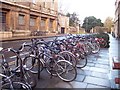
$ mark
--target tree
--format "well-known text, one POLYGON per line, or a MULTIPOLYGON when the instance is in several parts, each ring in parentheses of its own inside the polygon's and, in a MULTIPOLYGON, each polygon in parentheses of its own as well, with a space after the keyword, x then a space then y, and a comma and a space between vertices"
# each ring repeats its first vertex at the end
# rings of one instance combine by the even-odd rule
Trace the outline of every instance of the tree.
POLYGON ((70 17, 69 18, 69 25, 74 27, 78 25, 79 25, 80 20, 79 20, 78 16, 75 12, 71 14, 69 13, 68 12, 66 16, 70 17))
POLYGON ((108 28, 108 32, 110 33, 111 32, 111 28, 113 25, 113 18, 111 17, 107 17, 104 23, 104 27, 108 28))
POLYGON ((100 19, 97 19, 93 16, 88 16, 90 17, 85 17, 84 21, 83 22, 82 28, 86 28, 85 29, 86 32, 90 32, 90 30, 96 26, 103 26, 103 24, 100 19))

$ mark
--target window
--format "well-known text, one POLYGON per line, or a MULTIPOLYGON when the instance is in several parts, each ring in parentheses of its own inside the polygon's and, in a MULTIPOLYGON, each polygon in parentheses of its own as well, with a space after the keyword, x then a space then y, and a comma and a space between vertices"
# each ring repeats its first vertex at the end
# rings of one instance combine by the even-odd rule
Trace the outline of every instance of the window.
POLYGON ((24 15, 21 15, 20 13, 19 18, 19 23, 20 25, 24 25, 24 15))
POLYGON ((6 31, 6 13, 4 12, 0 12, 0 31, 6 31))
POLYGON ((30 17, 30 26, 35 26, 35 24, 36 18, 30 17))

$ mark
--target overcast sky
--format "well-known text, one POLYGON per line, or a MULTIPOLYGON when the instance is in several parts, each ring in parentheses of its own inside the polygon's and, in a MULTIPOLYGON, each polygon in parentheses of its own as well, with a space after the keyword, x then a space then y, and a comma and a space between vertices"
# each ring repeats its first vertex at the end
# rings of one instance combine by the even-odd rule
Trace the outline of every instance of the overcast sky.
POLYGON ((64 13, 68 12, 71 13, 76 12, 79 16, 80 21, 81 19, 81 23, 82 23, 85 17, 88 16, 94 16, 98 19, 99 17, 102 21, 103 22, 104 22, 106 18, 107 17, 109 16, 114 18, 115 8, 115 1, 117 0, 58 0, 59 2, 59 7, 63 12, 64 13))

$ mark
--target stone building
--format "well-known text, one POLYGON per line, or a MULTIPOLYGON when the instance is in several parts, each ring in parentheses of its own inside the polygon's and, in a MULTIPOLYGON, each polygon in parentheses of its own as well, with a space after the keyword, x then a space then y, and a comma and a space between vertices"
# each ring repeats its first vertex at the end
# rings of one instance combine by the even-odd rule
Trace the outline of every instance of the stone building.
POLYGON ((65 15, 61 13, 59 13, 58 16, 58 32, 62 34, 67 33, 69 33, 69 17, 68 17, 65 15))
POLYGON ((120 0, 116 0, 115 5, 115 16, 114 25, 115 23, 114 27, 115 31, 114 29, 115 37, 120 37, 120 0))
POLYGON ((95 26, 95 27, 91 29, 91 33, 103 33, 108 32, 108 28, 99 26, 95 26))
POLYGON ((56 32, 57 28, 57 24, 58 10, 58 0, 0 0, 1 3, 0 8, 0 38, 6 38, 14 36, 26 36, 30 35, 35 31, 37 31, 43 33, 51 33, 56 32))

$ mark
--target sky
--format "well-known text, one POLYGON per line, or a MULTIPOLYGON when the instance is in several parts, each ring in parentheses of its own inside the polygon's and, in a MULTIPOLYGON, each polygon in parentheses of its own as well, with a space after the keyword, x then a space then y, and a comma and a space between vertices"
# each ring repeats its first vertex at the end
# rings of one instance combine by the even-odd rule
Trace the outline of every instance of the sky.
POLYGON ((90 16, 94 16, 98 19, 101 19, 104 24, 105 19, 108 17, 108 16, 114 18, 115 16, 115 1, 117 0, 58 0, 59 4, 58 3, 59 7, 59 10, 62 10, 63 13, 67 13, 67 12, 71 13, 75 12, 77 13, 79 18, 81 22, 82 24, 84 19, 84 18, 90 16))

